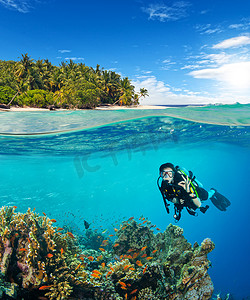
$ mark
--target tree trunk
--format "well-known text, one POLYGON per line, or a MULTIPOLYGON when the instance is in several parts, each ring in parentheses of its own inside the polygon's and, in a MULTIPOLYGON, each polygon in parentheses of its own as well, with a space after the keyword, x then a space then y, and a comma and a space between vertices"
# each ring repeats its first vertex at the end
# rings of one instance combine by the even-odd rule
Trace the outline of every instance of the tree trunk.
POLYGON ((19 90, 13 97, 11 100, 7 105, 10 106, 10 105, 18 94, 19 94, 19 90))

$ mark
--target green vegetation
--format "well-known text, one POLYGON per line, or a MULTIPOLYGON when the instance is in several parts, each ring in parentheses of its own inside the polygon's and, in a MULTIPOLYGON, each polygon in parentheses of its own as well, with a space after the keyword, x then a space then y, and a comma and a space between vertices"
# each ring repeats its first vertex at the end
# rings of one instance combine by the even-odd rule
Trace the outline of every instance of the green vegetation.
POLYGON ((54 106, 57 108, 94 108, 99 105, 111 104, 124 105, 131 105, 138 104, 141 97, 149 96, 147 90, 142 88, 139 93, 135 93, 135 88, 127 77, 123 78, 118 74, 112 71, 102 70, 98 64, 95 69, 81 63, 77 64, 71 60, 68 62, 62 62, 60 66, 54 66, 47 59, 34 61, 26 54, 22 54, 22 58, 18 62, 12 61, 0 61, 0 103, 6 104, 44 108, 54 106))

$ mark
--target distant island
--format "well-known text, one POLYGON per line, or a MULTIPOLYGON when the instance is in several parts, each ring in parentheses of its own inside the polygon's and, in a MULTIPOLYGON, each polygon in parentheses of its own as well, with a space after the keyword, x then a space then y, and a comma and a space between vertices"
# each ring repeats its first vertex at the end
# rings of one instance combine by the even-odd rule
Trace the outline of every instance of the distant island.
POLYGON ((8 108, 12 105, 23 107, 48 108, 52 110, 57 108, 72 109, 92 109, 98 106, 105 105, 114 105, 129 106, 139 104, 140 98, 148 96, 148 92, 145 88, 141 88, 139 93, 135 93, 135 88, 127 77, 123 78, 118 74, 113 71, 105 70, 98 65, 95 68, 89 67, 82 63, 75 63, 71 60, 68 62, 61 62, 60 66, 55 66, 47 59, 43 59, 35 61, 27 54, 22 54, 20 61, 8 61, 0 60, 0 107, 4 108, 8 108))

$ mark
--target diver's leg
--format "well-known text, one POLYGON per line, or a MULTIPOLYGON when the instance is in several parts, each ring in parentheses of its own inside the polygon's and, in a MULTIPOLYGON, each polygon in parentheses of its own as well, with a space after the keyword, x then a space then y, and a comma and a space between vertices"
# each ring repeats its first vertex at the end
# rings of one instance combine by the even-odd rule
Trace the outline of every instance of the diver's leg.
POLYGON ((208 192, 208 199, 212 199, 210 198, 215 194, 215 190, 214 189, 210 189, 208 192))
POLYGON ((201 206, 201 202, 199 198, 196 198, 192 199, 193 202, 197 208, 200 208, 201 206))
POLYGON ((205 207, 200 206, 202 205, 202 204, 201 200, 197 197, 197 198, 192 199, 193 202, 196 207, 199 208, 202 213, 205 213, 209 207, 207 204, 205 207))

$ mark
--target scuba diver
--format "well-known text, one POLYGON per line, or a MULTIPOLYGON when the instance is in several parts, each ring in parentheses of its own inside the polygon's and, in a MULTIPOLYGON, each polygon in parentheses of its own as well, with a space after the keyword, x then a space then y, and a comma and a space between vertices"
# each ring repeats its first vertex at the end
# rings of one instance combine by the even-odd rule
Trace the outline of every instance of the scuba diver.
POLYGON ((205 213, 209 207, 207 204, 204 208, 201 203, 206 200, 210 199, 213 204, 221 211, 226 211, 226 208, 231 204, 229 200, 225 197, 219 193, 218 193, 216 189, 212 188, 208 191, 204 189, 202 184, 196 179, 192 172, 178 166, 175 166, 171 163, 165 163, 160 166, 160 175, 157 181, 157 184, 162 195, 167 213, 169 213, 169 203, 167 203, 167 200, 174 203, 174 207, 175 211, 174 217, 176 221, 179 221, 181 217, 181 210, 185 207, 190 215, 197 216, 197 212, 195 211, 197 208, 203 213, 205 213), (160 183, 160 178, 161 180, 161 186, 160 183))

